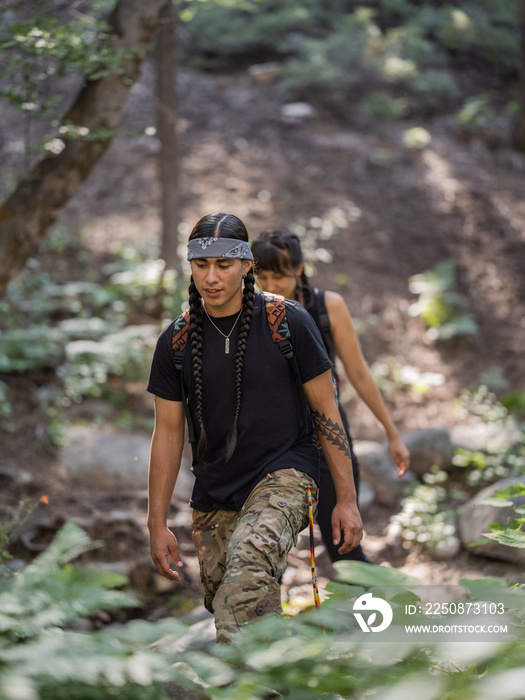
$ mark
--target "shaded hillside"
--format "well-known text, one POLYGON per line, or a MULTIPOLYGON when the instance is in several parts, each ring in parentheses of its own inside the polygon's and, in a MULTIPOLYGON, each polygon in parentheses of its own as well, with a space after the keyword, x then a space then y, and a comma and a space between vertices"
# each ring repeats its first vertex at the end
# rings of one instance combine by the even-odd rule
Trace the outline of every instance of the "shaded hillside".
MULTIPOLYGON (((353 315, 366 323, 362 341, 369 363, 394 357, 400 365, 412 365, 423 371, 443 372, 448 382, 424 397, 417 395, 388 396, 389 403, 400 408, 396 419, 408 427, 450 420, 447 403, 480 379, 480 374, 489 367, 499 367, 513 389, 525 389, 521 361, 525 337, 525 209, 523 194, 525 159, 508 148, 509 121, 501 118, 482 131, 460 131, 447 119, 390 124, 376 121, 358 129, 343 125, 318 110, 313 117, 291 123, 283 118, 278 92, 273 84, 254 84, 246 74, 214 76, 184 70, 179 85, 182 174, 181 238, 202 214, 217 210, 233 211, 245 220, 252 234, 269 227, 281 227, 316 217, 325 218, 334 207, 347 211, 347 222, 338 235, 321 243, 333 252, 333 263, 316 262, 315 284, 339 289, 347 299, 353 315), (408 289, 408 278, 450 257, 458 263, 458 290, 464 297, 465 310, 475 317, 480 333, 436 345, 425 342, 423 320, 408 316, 408 307, 416 298, 408 289), (423 126, 431 135, 431 143, 423 149, 408 149, 403 141, 406 130, 423 126)), ((125 240, 137 246, 157 244, 159 229, 155 155, 159 146, 154 137, 144 135, 144 129, 153 124, 152 67, 148 65, 141 84, 133 91, 122 132, 137 134, 118 138, 82 191, 70 204, 62 220, 89 232, 87 239, 89 247, 114 249, 125 240)))

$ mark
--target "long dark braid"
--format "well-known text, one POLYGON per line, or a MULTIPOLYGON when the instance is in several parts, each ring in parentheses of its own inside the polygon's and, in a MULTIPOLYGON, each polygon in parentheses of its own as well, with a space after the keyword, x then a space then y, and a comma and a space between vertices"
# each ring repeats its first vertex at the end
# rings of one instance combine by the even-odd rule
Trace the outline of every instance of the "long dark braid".
POLYGON ((310 284, 308 277, 303 268, 303 271, 298 279, 298 283, 296 287, 296 300, 300 302, 305 308, 309 307, 312 301, 313 295, 313 290, 310 284))
POLYGON ((196 401, 196 419, 200 429, 200 433, 197 448, 197 460, 199 464, 204 464, 207 444, 207 438, 204 426, 203 415, 203 395, 202 372, 202 321, 203 313, 201 297, 196 288, 192 277, 190 282, 189 291, 190 319, 191 350, 193 373, 194 388, 196 401))
MULTIPOLYGON (((200 431, 196 454, 198 465, 205 465, 206 459, 207 438, 204 426, 203 415, 202 349, 203 342, 202 329, 203 308, 201 296, 196 288, 192 277, 189 289, 190 319, 190 330, 192 341, 192 352, 193 374, 196 402, 196 418, 200 431)), ((235 384, 235 411, 233 424, 228 432, 226 460, 232 456, 237 440, 237 423, 241 407, 243 365, 254 302, 255 288, 255 278, 251 269, 245 277, 240 325, 237 341, 234 376, 235 384)), ((222 213, 203 216, 191 231, 190 239, 209 237, 229 238, 248 241, 248 234, 242 221, 235 216, 222 213)))
POLYGON ((227 436, 227 451, 226 458, 229 459, 232 455, 236 445, 237 437, 237 424, 241 406, 242 380, 242 376, 244 357, 246 351, 248 334, 251 322, 254 302, 255 290, 255 277, 251 268, 245 278, 243 294, 243 301, 242 312, 239 331, 237 339, 237 346, 235 358, 235 397, 236 403, 234 421, 227 436))
MULTIPOLYGON (((299 238, 288 230, 269 230, 259 234, 252 244, 252 248, 256 261, 257 267, 262 270, 270 270, 278 274, 293 276, 292 270, 304 263, 304 259, 299 238)), ((311 303, 313 298, 313 290, 304 269, 297 281, 294 298, 307 308, 311 303)))

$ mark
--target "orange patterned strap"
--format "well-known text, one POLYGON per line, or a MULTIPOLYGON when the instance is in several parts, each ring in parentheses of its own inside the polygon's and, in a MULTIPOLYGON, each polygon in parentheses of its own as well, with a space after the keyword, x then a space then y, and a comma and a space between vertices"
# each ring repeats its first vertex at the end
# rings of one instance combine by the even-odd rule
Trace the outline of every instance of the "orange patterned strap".
POLYGON ((268 323, 272 337, 273 342, 278 343, 282 341, 290 341, 291 336, 287 319, 286 314, 285 300, 283 296, 264 292, 266 312, 268 323))
POLYGON ((190 314, 189 309, 185 311, 175 320, 172 337, 172 349, 174 352, 175 363, 179 371, 182 367, 182 355, 188 339, 189 331, 190 314))

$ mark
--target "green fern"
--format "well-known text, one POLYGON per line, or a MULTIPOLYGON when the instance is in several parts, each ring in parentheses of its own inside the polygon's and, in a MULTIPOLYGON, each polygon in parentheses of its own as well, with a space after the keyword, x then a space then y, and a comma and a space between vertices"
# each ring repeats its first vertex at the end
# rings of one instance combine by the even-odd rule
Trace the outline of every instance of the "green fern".
POLYGON ((117 631, 110 629, 89 633, 78 633, 54 628, 45 630, 36 638, 23 644, 14 644, 0 650, 0 698, 11 698, 9 688, 28 688, 27 693, 16 697, 56 700, 60 698, 75 698, 103 700, 110 698, 128 699, 133 697, 150 700, 167 697, 161 689, 161 684, 173 682, 186 687, 194 687, 181 670, 173 669, 174 653, 156 650, 152 644, 168 634, 181 639, 187 630, 183 624, 172 619, 168 623, 141 623, 137 634, 137 627, 133 622, 117 631), (1 667, 9 669, 8 673, 2 673, 1 667))
POLYGON ((132 595, 116 589, 128 583, 122 575, 75 566, 70 562, 97 546, 80 527, 70 522, 59 531, 47 550, 34 559, 26 568, 13 576, 0 591, 0 700, 108 700, 166 700, 164 685, 167 681, 186 687, 195 687, 185 673, 172 667, 177 657, 168 644, 161 651, 155 647, 160 638, 177 639, 181 650, 180 640, 192 641, 186 625, 173 619, 154 623, 136 621, 122 627, 87 633, 73 632, 66 627, 75 621, 103 609, 128 608, 138 604, 132 595))
POLYGON ((33 637, 43 630, 55 626, 64 626, 76 619, 87 616, 99 610, 137 606, 137 600, 129 594, 114 589, 125 584, 128 580, 120 575, 72 566, 69 562, 97 546, 81 528, 70 522, 59 531, 47 550, 34 559, 27 567, 10 580, 0 592, 0 635, 11 639, 33 637))
MULTIPOLYGON (((60 626, 94 608, 99 600, 105 606, 124 580, 120 576, 75 568, 69 561, 94 546, 81 529, 70 523, 61 530, 47 551, 0 589, 0 608, 5 629, 0 636, 0 700, 163 700, 181 696, 180 689, 191 689, 212 700, 245 700, 267 696, 271 688, 289 700, 313 700, 371 695, 382 697, 397 691, 403 695, 414 682, 424 688, 437 697, 473 697, 479 683, 496 679, 497 674, 517 672, 522 668, 524 651, 522 614, 513 625, 517 641, 498 645, 493 651, 475 650, 460 672, 450 672, 457 649, 445 647, 436 650, 432 644, 374 645, 373 653, 353 638, 352 631, 336 630, 334 623, 341 597, 346 593, 351 606, 357 587, 384 595, 388 587, 400 590, 389 600, 402 610, 415 581, 396 571, 357 562, 345 562, 338 570, 339 579, 353 585, 336 584, 334 597, 318 611, 312 610, 292 618, 269 615, 243 629, 234 644, 213 646, 204 650, 192 646, 199 634, 172 617, 155 623, 141 620, 88 633, 73 632, 60 626), (322 617, 327 634, 322 634, 316 612, 322 617)), ((500 581, 497 598, 507 606, 522 612, 525 589, 521 586, 509 591, 506 581, 500 581)), ((468 581, 474 600, 492 600, 490 589, 495 580, 468 581)))

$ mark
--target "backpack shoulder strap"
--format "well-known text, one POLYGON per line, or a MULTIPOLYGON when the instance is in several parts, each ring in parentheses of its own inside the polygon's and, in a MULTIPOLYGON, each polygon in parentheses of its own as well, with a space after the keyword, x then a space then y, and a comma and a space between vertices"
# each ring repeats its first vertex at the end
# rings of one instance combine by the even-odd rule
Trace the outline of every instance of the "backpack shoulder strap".
POLYGON ((336 352, 332 334, 332 329, 329 315, 326 307, 325 298, 325 291, 316 288, 314 291, 313 306, 315 313, 310 312, 314 319, 319 329, 325 347, 331 360, 335 363, 336 352))
POLYGON ((273 342, 277 344, 280 350, 287 359, 291 359, 293 355, 293 348, 291 342, 291 337, 286 312, 285 300, 283 296, 269 293, 263 292, 265 303, 266 315, 270 332, 273 342))
POLYGON ((307 403, 303 388, 298 365, 291 341, 291 336, 286 311, 285 298, 279 295, 263 292, 265 303, 266 315, 272 340, 277 346, 282 354, 290 363, 297 389, 297 395, 302 405, 302 414, 306 430, 309 425, 307 403))
POLYGON ((188 308, 175 320, 172 335, 172 348, 174 355, 174 361, 176 366, 179 371, 182 367, 182 357, 189 335, 189 329, 190 313, 188 308))
POLYGON ((319 327, 322 334, 328 336, 331 340, 331 325, 329 316, 326 308, 325 299, 325 291, 316 289, 315 291, 319 317, 319 327))
POLYGON ((176 369, 180 372, 181 392, 188 428, 189 443, 194 443, 195 439, 194 429, 184 385, 182 370, 184 352, 189 336, 190 313, 188 308, 174 322, 171 345, 173 353, 173 359, 176 369))

